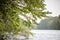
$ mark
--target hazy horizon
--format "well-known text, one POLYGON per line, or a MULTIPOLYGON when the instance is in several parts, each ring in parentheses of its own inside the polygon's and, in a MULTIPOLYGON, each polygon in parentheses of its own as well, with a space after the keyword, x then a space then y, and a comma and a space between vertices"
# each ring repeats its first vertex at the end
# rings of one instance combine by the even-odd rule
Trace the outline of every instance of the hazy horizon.
POLYGON ((45 2, 47 10, 49 10, 49 11, 53 13, 49 16, 54 16, 52 17, 60 15, 60 0, 45 0, 45 2))

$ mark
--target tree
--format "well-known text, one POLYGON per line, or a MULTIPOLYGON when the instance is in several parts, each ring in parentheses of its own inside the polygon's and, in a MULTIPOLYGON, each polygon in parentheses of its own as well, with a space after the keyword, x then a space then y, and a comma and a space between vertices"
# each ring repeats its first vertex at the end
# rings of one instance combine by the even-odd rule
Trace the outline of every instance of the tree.
POLYGON ((32 24, 36 24, 37 23, 36 20, 37 20, 37 18, 45 17, 46 16, 46 14, 49 14, 50 12, 49 11, 45 11, 46 8, 45 8, 44 0, 0 0, 0 35, 5 35, 6 33, 13 33, 13 34, 17 34, 18 32, 21 32, 21 33, 29 33, 29 31, 28 30, 30 30, 32 28, 32 24), (29 15, 31 15, 29 16, 29 15), (24 17, 22 18, 22 17, 24 17), (24 19, 23 19, 24 18, 24 19))
POLYGON ((45 30, 60 30, 60 17, 58 16, 54 17, 52 17, 45 19, 41 20, 40 24, 38 25, 36 29, 38 29, 42 30, 40 29, 45 30))

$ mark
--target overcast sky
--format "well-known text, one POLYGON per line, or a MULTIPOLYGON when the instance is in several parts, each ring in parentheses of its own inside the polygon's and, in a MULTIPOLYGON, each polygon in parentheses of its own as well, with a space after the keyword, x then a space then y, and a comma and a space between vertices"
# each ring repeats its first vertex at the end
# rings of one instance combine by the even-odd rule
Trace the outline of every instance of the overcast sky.
POLYGON ((45 0, 46 6, 47 9, 53 13, 52 16, 56 16, 60 14, 60 0, 45 0))
MULTIPOLYGON (((59 15, 60 13, 60 0, 45 0, 45 2, 47 10, 49 10, 49 11, 53 13, 49 16, 53 16, 54 17, 59 15)), ((41 20, 42 19, 38 19, 37 22, 39 23, 41 20)))

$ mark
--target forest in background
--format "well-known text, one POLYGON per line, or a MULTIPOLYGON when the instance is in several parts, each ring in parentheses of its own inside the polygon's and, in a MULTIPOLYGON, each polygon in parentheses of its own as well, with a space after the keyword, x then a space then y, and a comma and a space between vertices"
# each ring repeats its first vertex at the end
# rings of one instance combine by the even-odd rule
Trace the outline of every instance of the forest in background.
POLYGON ((51 17, 44 19, 42 19, 39 25, 36 25, 38 26, 33 29, 35 29, 46 30, 60 30, 60 16, 56 17, 51 17))

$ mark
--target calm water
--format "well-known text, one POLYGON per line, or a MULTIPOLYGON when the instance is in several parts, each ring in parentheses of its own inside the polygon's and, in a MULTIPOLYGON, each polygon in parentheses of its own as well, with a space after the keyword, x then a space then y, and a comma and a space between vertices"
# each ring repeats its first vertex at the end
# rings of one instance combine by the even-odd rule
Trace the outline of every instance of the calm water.
POLYGON ((20 36, 16 37, 20 40, 60 40, 60 30, 34 30, 30 31, 35 35, 31 36, 30 34, 29 39, 23 39, 23 36, 22 39, 20 39, 21 37, 20 36))

